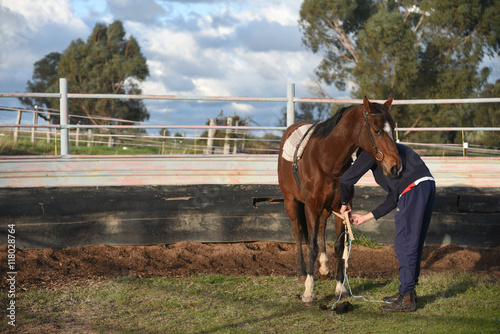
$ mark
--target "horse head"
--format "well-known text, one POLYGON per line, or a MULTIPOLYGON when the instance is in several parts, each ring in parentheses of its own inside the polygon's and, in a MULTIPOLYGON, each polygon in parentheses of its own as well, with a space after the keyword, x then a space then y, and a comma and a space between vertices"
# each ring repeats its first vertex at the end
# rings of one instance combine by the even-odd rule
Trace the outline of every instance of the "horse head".
POLYGON ((358 135, 358 146, 371 155, 379 166, 383 169, 385 175, 394 178, 398 176, 402 170, 402 162, 397 149, 394 138, 394 133, 395 123, 389 111, 393 101, 393 98, 388 99, 384 104, 371 103, 365 96, 363 100, 364 107, 362 123, 358 135))

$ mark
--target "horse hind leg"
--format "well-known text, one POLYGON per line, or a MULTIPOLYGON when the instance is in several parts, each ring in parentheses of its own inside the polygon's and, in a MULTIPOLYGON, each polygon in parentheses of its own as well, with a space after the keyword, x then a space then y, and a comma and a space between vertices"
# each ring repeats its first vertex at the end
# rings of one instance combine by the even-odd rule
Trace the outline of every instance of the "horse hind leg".
POLYGON ((285 202, 285 208, 290 219, 292 224, 292 233, 296 244, 299 279, 300 281, 305 282, 307 273, 306 272, 306 263, 305 265, 302 249, 302 243, 304 239, 307 240, 307 226, 305 218, 304 209, 304 203, 294 200, 285 202))
POLYGON ((310 235, 309 237, 310 239, 308 243, 308 261, 307 276, 305 282, 305 290, 302 299, 303 304, 309 306, 313 306, 316 302, 316 298, 314 292, 314 264, 317 257, 318 251, 317 239, 310 235))
POLYGON ((314 292, 314 266, 318 253, 317 233, 318 229, 319 215, 310 208, 306 207, 306 215, 308 224, 308 256, 307 277, 305 283, 305 291, 302 297, 302 302, 306 305, 311 306, 316 303, 316 298, 314 292))

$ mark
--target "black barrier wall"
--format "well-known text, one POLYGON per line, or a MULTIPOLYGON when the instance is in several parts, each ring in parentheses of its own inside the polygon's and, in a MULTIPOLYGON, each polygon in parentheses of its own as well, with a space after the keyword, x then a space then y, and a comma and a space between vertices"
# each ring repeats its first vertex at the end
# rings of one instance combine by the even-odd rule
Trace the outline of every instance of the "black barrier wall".
MULTIPOLYGON (((290 223, 284 209, 279 188, 275 185, 193 185, 187 186, 98 187, 44 188, 0 188, 0 216, 1 220, 0 245, 7 243, 7 225, 16 224, 16 247, 21 248, 60 248, 99 244, 140 245, 163 243, 173 243, 185 240, 205 242, 230 242, 259 240, 293 242, 290 223)), ((444 244, 453 243, 463 246, 479 246, 496 247, 500 245, 500 188, 438 188, 435 206, 426 244, 444 244)), ((394 236, 394 212, 379 220, 367 223, 355 229, 355 233, 362 233, 381 243, 392 244, 394 236)), ((385 194, 381 189, 374 187, 357 187, 353 209, 361 213, 370 211, 383 201, 385 194)), ((327 226, 327 240, 332 241, 336 240, 332 221, 327 226)))

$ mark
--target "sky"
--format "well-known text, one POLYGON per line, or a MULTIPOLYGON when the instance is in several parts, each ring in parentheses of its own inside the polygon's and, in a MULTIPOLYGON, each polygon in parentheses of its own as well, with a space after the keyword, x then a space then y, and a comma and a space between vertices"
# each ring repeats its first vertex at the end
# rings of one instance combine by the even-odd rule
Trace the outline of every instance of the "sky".
MULTIPOLYGON (((167 0, 109 0, 105 1, 89 0, 0 0, 0 93, 25 92, 27 81, 32 79, 33 64, 51 52, 63 52, 74 39, 81 38, 86 41, 96 23, 101 22, 108 24, 116 20, 122 20, 127 34, 134 36, 138 41, 143 54, 147 59, 150 75, 141 85, 143 94, 160 95, 207 96, 286 97, 287 83, 295 83, 296 97, 313 97, 308 87, 314 84, 314 69, 322 59, 305 48, 301 41, 302 36, 298 26, 299 12, 302 0, 242 0, 238 1, 204 0, 173 1, 167 0)), ((160 125, 166 121, 168 125, 204 125, 209 118, 215 117, 223 110, 225 116, 239 115, 263 126, 277 126, 285 103, 241 102, 180 102, 164 101, 145 101, 151 117, 145 124, 160 125)), ((0 122, 15 123, 15 112, 1 112, 0 122)), ((0 106, 21 106, 17 99, 1 98, 0 106)), ((341 98, 348 98, 348 93, 330 89, 329 93, 341 98)))
MULTIPOLYGON (((295 83, 296 97, 314 97, 309 87, 314 86, 314 70, 322 59, 305 48, 301 43, 302 34, 298 27, 299 13, 302 0, 244 0, 234 1, 212 0, 17 0, 0 0, 0 93, 25 92, 27 81, 32 79, 33 64, 51 52, 63 52, 73 40, 80 38, 86 40, 96 23, 101 22, 108 24, 121 19, 127 33, 138 40, 142 53, 147 59, 150 75, 141 85, 143 93, 153 95, 210 96, 285 97, 288 83, 295 83)), ((278 126, 285 103, 239 102, 199 102, 155 101, 147 100, 146 105, 150 114, 149 125, 203 125, 211 118, 215 117, 223 110, 225 116, 238 115, 251 120, 260 126, 278 126)), ((15 123, 15 112, 0 111, 0 123, 15 123)), ((340 92, 333 88, 324 87, 333 98, 349 98, 349 92, 340 92)), ((0 106, 20 107, 19 100, 12 98, 1 98, 0 106)), ((500 77, 500 63, 498 59, 488 61, 493 70, 492 77, 500 77)))

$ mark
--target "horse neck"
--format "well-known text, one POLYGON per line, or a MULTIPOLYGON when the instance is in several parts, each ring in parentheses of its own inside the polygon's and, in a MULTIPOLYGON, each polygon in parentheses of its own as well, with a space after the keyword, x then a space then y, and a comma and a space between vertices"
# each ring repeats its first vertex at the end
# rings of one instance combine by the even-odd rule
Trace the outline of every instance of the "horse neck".
POLYGON ((341 173, 343 168, 350 160, 352 155, 356 149, 358 132, 362 123, 363 119, 361 115, 362 110, 362 106, 360 106, 346 112, 330 135, 323 140, 322 147, 323 152, 330 152, 333 154, 325 154, 325 158, 322 159, 323 169, 335 175, 341 173))

